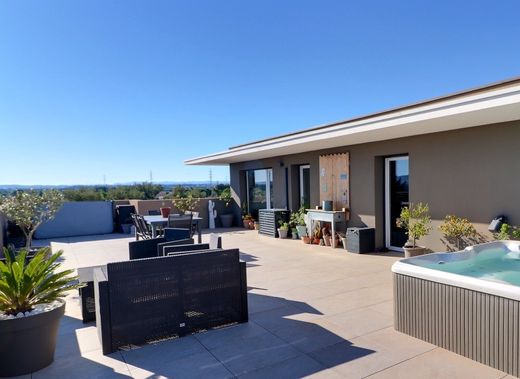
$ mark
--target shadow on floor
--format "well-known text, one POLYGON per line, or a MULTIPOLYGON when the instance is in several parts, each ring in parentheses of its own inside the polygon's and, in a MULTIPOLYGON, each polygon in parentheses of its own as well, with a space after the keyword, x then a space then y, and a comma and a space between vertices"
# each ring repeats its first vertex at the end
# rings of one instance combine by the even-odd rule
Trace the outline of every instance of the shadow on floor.
MULTIPOLYGON (((121 351, 108 356, 129 365, 132 373, 144 378, 220 377, 239 376, 247 373, 257 377, 270 376, 288 378, 296 378, 314 374, 332 367, 366 356, 375 352, 355 345, 314 322, 310 321, 314 315, 322 315, 319 311, 306 303, 278 297, 249 293, 248 298, 250 306, 250 322, 203 332, 184 337, 146 345, 127 351, 121 351), (312 355, 316 350, 334 346, 334 356, 320 361, 320 355, 312 355)), ((88 365, 101 364, 90 361, 88 365)))
POLYGON ((67 315, 61 318, 58 334, 58 339, 55 353, 54 362, 49 366, 32 374, 32 378, 70 378, 81 379, 104 378, 131 378, 129 372, 119 352, 113 354, 108 356, 103 356, 99 350, 99 344, 97 338, 97 330, 95 327, 95 323, 83 324, 81 320, 67 315))

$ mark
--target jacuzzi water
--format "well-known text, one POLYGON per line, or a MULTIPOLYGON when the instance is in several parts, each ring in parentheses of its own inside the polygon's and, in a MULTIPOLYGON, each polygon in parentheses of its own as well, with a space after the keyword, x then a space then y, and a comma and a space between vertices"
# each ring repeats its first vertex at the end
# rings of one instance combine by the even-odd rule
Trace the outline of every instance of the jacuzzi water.
POLYGON ((490 248, 473 255, 471 258, 457 261, 441 261, 434 263, 426 263, 422 266, 424 267, 451 273, 489 280, 512 284, 520 287, 520 251, 506 251, 502 248, 490 248))

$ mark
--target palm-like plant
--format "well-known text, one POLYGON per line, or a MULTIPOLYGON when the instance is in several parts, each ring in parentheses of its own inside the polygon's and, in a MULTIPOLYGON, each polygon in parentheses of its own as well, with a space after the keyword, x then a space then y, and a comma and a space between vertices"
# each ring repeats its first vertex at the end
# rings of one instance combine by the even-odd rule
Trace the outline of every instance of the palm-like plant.
POLYGON ((13 250, 4 249, 5 263, 0 261, 0 311, 8 315, 14 315, 33 310, 36 305, 50 303, 65 296, 65 292, 80 287, 77 283, 77 276, 72 276, 73 270, 55 271, 62 264, 57 261, 63 253, 60 251, 49 256, 50 248, 44 248, 39 250, 31 260, 27 260, 27 250, 22 250, 16 254, 13 250))

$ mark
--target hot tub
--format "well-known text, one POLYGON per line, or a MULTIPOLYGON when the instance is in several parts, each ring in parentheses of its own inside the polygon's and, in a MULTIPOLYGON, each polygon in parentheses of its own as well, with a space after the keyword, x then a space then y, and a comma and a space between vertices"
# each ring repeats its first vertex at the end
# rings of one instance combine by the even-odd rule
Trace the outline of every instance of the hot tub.
POLYGON ((473 246, 459 252, 451 253, 436 253, 400 260, 392 266, 394 277, 394 291, 395 329, 516 376, 520 373, 520 241, 497 241, 473 246))

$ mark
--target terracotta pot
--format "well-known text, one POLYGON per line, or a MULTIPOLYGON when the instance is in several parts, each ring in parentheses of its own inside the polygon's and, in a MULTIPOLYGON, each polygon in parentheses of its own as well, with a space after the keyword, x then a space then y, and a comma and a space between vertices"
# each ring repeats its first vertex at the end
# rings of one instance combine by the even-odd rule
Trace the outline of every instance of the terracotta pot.
POLYGON ((250 221, 249 224, 249 229, 254 230, 255 228, 254 224, 255 225, 254 221, 250 221))
POLYGON ((162 207, 160 208, 161 216, 164 218, 168 218, 170 214, 171 210, 171 208, 169 207, 162 207))
POLYGON ((321 240, 321 238, 317 237, 313 237, 312 240, 312 244, 316 244, 319 245, 321 240))
POLYGON ((243 227, 247 229, 251 228, 250 227, 250 221, 248 219, 244 219, 243 222, 243 227))
POLYGON ((307 236, 302 236, 301 238, 303 242, 303 243, 308 244, 312 243, 311 242, 311 237, 307 236))
POLYGON ((428 250, 424 247, 416 246, 418 247, 403 247, 405 255, 405 258, 408 258, 425 254, 427 251, 428 250))
POLYGON ((331 236, 325 236, 323 237, 325 244, 325 246, 331 246, 331 236))

